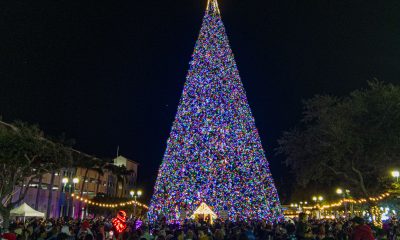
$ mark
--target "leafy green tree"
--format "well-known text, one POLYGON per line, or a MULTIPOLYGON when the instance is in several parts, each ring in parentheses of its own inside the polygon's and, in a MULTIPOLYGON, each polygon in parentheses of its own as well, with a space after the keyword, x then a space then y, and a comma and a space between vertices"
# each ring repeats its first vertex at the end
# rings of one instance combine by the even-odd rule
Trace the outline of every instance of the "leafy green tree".
POLYGON ((348 97, 336 97, 324 95, 317 96, 305 102, 303 117, 297 127, 283 134, 279 141, 278 153, 284 154, 286 158, 286 164, 291 167, 296 174, 298 182, 303 186, 317 182, 333 186, 344 185, 352 190, 353 195, 366 198, 384 192, 384 184, 391 168, 400 165, 400 86, 375 81, 369 83, 368 88, 354 91, 348 97))
POLYGON ((31 183, 42 175, 59 169, 63 166, 68 166, 72 160, 72 155, 70 149, 59 143, 50 141, 45 138, 43 133, 38 127, 19 122, 12 125, 0 121, 0 209, 0 213, 3 218, 3 227, 8 229, 10 214, 10 210, 23 200, 28 190, 31 183), (18 198, 14 196, 18 187, 20 191, 18 198))

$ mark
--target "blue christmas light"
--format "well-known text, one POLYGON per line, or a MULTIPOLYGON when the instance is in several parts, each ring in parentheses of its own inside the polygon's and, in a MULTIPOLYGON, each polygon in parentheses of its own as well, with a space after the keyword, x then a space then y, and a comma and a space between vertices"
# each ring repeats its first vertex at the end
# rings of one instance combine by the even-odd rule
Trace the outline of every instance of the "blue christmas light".
POLYGON ((264 220, 272 222, 282 218, 279 199, 259 137, 233 55, 221 18, 216 0, 209 0, 200 35, 196 44, 177 114, 171 131, 163 161, 160 167, 154 192, 149 210, 149 219, 153 221, 159 216, 164 216, 171 222, 177 219, 183 211, 188 218, 203 201, 218 215, 223 212, 227 213, 230 220, 264 220))

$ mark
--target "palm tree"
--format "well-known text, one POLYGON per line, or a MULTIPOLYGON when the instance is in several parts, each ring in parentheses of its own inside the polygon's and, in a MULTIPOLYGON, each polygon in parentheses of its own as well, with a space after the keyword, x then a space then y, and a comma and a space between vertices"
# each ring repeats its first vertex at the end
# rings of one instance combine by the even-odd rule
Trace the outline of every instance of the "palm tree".
POLYGON ((104 176, 105 171, 107 170, 106 167, 108 163, 108 161, 104 160, 102 160, 98 162, 97 166, 92 169, 92 170, 96 171, 97 175, 97 179, 96 194, 99 193, 100 183, 101 185, 101 176, 104 176))
POLYGON ((124 197, 124 193, 125 185, 129 176, 133 176, 131 175, 135 173, 135 171, 133 170, 128 170, 125 168, 123 168, 121 173, 122 181, 121 180, 122 184, 122 189, 120 197, 122 198, 124 197))
POLYGON ((114 196, 117 197, 118 197, 118 191, 119 183, 122 182, 122 186, 124 180, 123 175, 126 170, 126 167, 124 166, 119 166, 112 164, 107 164, 105 168, 111 172, 112 172, 113 176, 113 177, 115 180, 115 187, 114 196))
POLYGON ((105 175, 104 174, 104 170, 103 167, 97 167, 93 169, 93 170, 97 172, 96 190, 96 194, 100 193, 99 192, 99 190, 101 183, 101 176, 105 175))
MULTIPOLYGON (((74 167, 78 168, 79 167, 84 168, 85 172, 81 185, 80 193, 80 197, 84 196, 83 195, 86 184, 88 174, 89 170, 90 170, 97 166, 100 161, 101 163, 101 160, 92 156, 80 153, 81 152, 75 151, 76 159, 74 162, 74 167)), ((78 211, 78 216, 80 216, 82 207, 82 203, 80 200, 79 204, 78 211)))
POLYGON ((93 170, 94 169, 99 165, 100 161, 99 159, 95 158, 85 158, 84 161, 79 164, 80 166, 81 167, 85 169, 85 173, 83 179, 80 192, 80 196, 82 197, 84 190, 86 185, 87 177, 89 170, 93 170))

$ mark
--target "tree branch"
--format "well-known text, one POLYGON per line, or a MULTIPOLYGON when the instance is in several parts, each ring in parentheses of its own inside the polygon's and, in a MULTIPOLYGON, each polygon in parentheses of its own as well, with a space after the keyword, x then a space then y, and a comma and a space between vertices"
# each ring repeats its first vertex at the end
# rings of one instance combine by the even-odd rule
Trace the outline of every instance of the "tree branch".
POLYGON ((340 171, 338 171, 332 167, 324 163, 321 163, 323 166, 327 168, 331 171, 336 175, 342 175, 346 180, 350 181, 355 184, 359 184, 359 182, 358 181, 354 179, 349 177, 347 173, 340 171))
POLYGON ((362 190, 367 198, 369 197, 369 194, 365 186, 364 179, 362 174, 360 170, 356 169, 354 165, 354 161, 352 159, 351 163, 351 167, 354 172, 358 175, 359 180, 359 184, 362 190))
POLYGON ((17 201, 11 203, 11 205, 16 205, 20 203, 25 197, 27 193, 30 188, 30 184, 34 181, 35 178, 39 177, 37 174, 37 176, 31 177, 24 190, 23 189, 23 185, 20 190, 24 192, 22 193, 17 201))

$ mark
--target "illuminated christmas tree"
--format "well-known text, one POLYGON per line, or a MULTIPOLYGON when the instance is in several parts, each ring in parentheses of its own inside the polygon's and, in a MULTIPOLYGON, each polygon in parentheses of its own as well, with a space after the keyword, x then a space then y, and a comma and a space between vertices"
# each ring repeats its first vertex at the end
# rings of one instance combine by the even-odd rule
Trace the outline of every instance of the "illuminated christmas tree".
POLYGON ((188 218, 204 202, 218 215, 225 215, 231 220, 261 219, 271 222, 278 220, 282 217, 278 196, 252 115, 221 18, 218 6, 217 0, 209 0, 199 38, 196 44, 177 114, 171 131, 163 161, 159 170, 156 184, 149 211, 149 219, 154 220, 160 216, 164 216, 169 221, 180 219, 183 212, 188 218))

